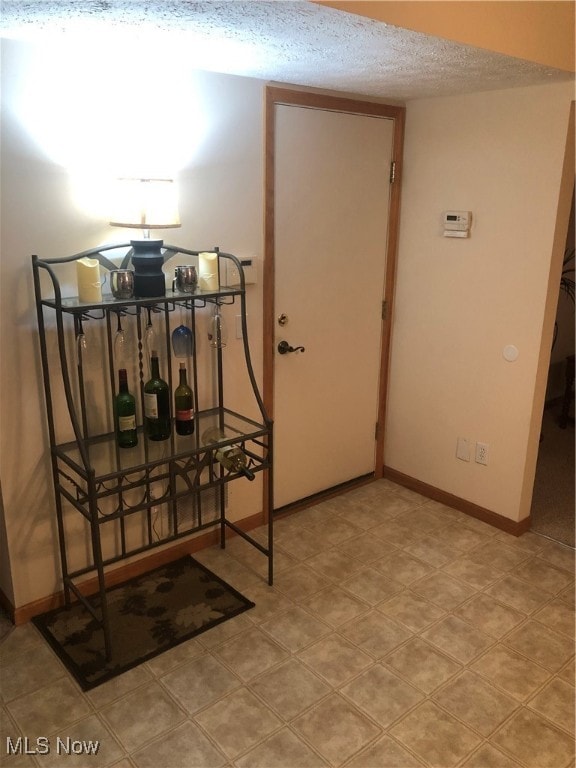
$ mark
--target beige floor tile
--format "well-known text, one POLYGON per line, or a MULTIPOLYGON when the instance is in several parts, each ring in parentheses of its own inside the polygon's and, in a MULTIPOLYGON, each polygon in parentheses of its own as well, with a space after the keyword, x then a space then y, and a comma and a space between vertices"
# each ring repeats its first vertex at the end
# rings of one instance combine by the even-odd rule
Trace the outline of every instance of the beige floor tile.
POLYGON ((442 570, 468 584, 476 589, 481 589, 492 584, 504 575, 504 572, 494 568, 487 564, 483 563, 478 563, 467 557, 462 557, 444 566, 442 570))
POLYGON ((255 607, 251 609, 244 614, 250 621, 257 624, 267 620, 276 613, 285 610, 293 605, 293 601, 275 588, 263 583, 259 583, 242 589, 242 594, 255 603, 255 607))
POLYGON ((463 514, 459 521, 463 525, 492 539, 495 537, 499 530, 490 524, 466 514, 463 514))
POLYGON ((341 583, 342 587, 357 597, 373 606, 382 601, 402 591, 405 587, 400 583, 391 579, 374 568, 363 568, 352 576, 341 583))
POLYGON ((574 654, 574 644, 572 640, 549 629, 537 621, 528 621, 513 632, 504 640, 504 644, 543 666, 553 671, 559 670, 574 654))
POLYGON ((322 768, 327 765, 325 761, 288 728, 284 728, 271 736, 244 756, 235 761, 236 768, 287 768, 287 766, 302 768, 322 768))
POLYGON ((427 510, 431 510, 436 514, 444 516, 449 521, 458 522, 467 519, 467 516, 462 512, 437 501, 427 500, 424 505, 427 510))
POLYGON ((102 715, 108 725, 126 749, 130 751, 138 749, 144 744, 170 729, 186 718, 184 713, 175 703, 158 683, 153 682, 137 690, 103 709, 102 715))
POLYGON ((99 709, 121 698, 125 695, 150 682, 154 679, 153 675, 145 663, 104 683, 87 692, 85 694, 95 708, 99 709))
POLYGON ((527 583, 519 579, 509 574, 486 589, 485 592, 500 602, 526 614, 532 613, 539 609, 552 598, 552 594, 527 583))
MULTIPOLYGON (((372 563, 382 558, 384 554, 382 540, 374 537, 369 531, 346 541, 338 546, 338 550, 348 556, 354 558, 361 560, 364 565, 372 563)), ((399 551, 388 544, 389 554, 399 551)))
POLYGON ((575 632, 575 623, 576 617, 574 605, 570 605, 561 599, 555 599, 534 614, 533 618, 548 627, 569 637, 574 638, 575 632))
POLYGON ((422 633, 421 637, 462 664, 467 664, 494 643, 494 639, 455 616, 449 615, 442 619, 426 631, 422 633))
POLYGON ((304 662, 309 668, 318 674, 334 687, 338 687, 352 678, 373 663, 373 659, 354 645, 339 635, 333 634, 298 653, 298 658, 304 662))
POLYGON ((356 559, 348 556, 342 552, 336 549, 329 549, 313 556, 307 559, 306 563, 310 568, 326 578, 336 582, 348 578, 357 571, 362 568, 362 564, 356 559))
POLYGON ((281 647, 259 628, 255 628, 235 637, 226 643, 215 648, 212 654, 222 662, 245 682, 279 663, 287 658, 289 654, 285 649, 281 647))
POLYGON ((394 580, 407 586, 411 584, 415 581, 433 572, 433 567, 402 551, 398 550, 373 563, 372 566, 386 576, 394 580))
POLYGON ((0 640, 0 673, 11 664, 15 663, 18 657, 27 658, 36 651, 40 649, 46 649, 46 643, 43 637, 32 623, 26 623, 26 624, 12 628, 10 632, 0 640))
POLYGON ((542 549, 546 540, 541 536, 531 532, 527 532, 518 537, 503 531, 497 531, 494 538, 504 543, 513 548, 518 548, 523 550, 530 554, 535 554, 542 549))
POLYGON ((551 540, 545 539, 538 554, 539 557, 557 567, 565 570, 574 574, 575 564, 575 550, 567 546, 551 540))
POLYGON ((448 611, 454 610, 459 605, 474 595, 475 591, 472 587, 452 577, 445 573, 439 571, 423 578, 411 585, 412 590, 436 605, 448 611))
POLYGON ((276 715, 249 691, 243 688, 232 693, 196 715, 195 720, 217 745, 230 759, 234 759, 251 748, 271 734, 281 726, 281 722, 276 715))
POLYGON ((304 564, 300 564, 299 566, 285 571, 274 578, 274 585, 276 590, 288 596, 291 600, 298 601, 318 592, 330 585, 330 581, 309 568, 304 564))
POLYGON ((503 543, 502 541, 492 539, 472 552, 468 555, 477 562, 487 564, 493 567, 507 572, 524 562, 531 556, 526 551, 503 543))
MULTIPOLYGON (((0 694, 3 701, 8 702, 17 697, 34 691, 57 680, 66 676, 66 670, 48 646, 44 642, 29 653, 10 655, 4 662, 0 672, 2 683, 0 694)), ((8 639, 12 642, 13 631, 8 639)))
POLYGON ((224 622, 204 632, 197 636, 196 640, 199 646, 205 649, 211 649, 254 626, 254 622, 250 621, 245 612, 224 622))
POLYGON ((556 677, 549 682, 529 703, 529 707, 545 717, 553 723, 574 735, 575 731, 575 694, 574 687, 560 678, 556 677))
POLYGON ((325 546, 321 539, 315 534, 308 529, 291 522, 290 528, 281 528, 275 535, 275 543, 289 555, 300 561, 304 560, 322 551, 325 546))
POLYGON ((435 531, 444 530, 449 523, 447 519, 444 515, 438 514, 424 506, 419 506, 403 512, 396 517, 396 521, 401 525, 405 525, 420 531, 426 534, 433 534, 435 531))
POLYGON ((424 702, 390 730, 390 734, 400 741, 434 768, 451 768, 459 763, 477 747, 481 740, 475 733, 436 705, 431 702, 424 702))
POLYGON ((495 638, 500 638, 526 619, 526 615, 508 606, 503 605, 484 592, 473 597, 468 601, 455 609, 454 614, 495 638))
POLYGON ((376 665, 371 667, 341 689, 341 693, 384 728, 388 728, 396 720, 421 701, 424 697, 423 693, 410 685, 381 665, 376 665))
POLYGON ((488 542, 489 538, 483 533, 478 532, 460 522, 456 522, 442 528, 436 535, 447 543, 456 548, 464 551, 468 551, 488 542))
POLYGON ((364 529, 352 522, 341 517, 332 517, 327 525, 326 521, 314 523, 307 528, 323 543, 324 547, 329 546, 336 546, 358 536, 364 529))
POLYGON ((161 680, 162 684, 178 701, 187 713, 192 714, 226 695, 241 685, 240 679, 211 655, 205 655, 166 674, 161 680))
POLYGON ((412 632, 391 620, 379 611, 375 610, 341 627, 339 632, 354 644, 373 657, 379 659, 407 640, 412 637, 412 632))
POLYGON ((462 550, 441 539, 439 533, 438 536, 428 536, 415 541, 409 542, 404 546, 404 550, 432 566, 436 567, 440 567, 458 558, 462 554, 462 550))
POLYGON ((92 710, 90 705, 77 686, 70 679, 63 677, 29 694, 16 698, 7 704, 7 708, 24 735, 30 736, 34 738, 38 735, 49 735, 88 715, 92 710))
POLYGON ((402 549, 410 542, 420 541, 425 536, 420 532, 414 530, 408 526, 399 524, 393 518, 376 527, 371 529, 372 534, 381 539, 388 542, 398 548, 402 549))
POLYGON ((422 768, 423 763, 418 760, 404 749, 396 742, 388 736, 384 736, 353 759, 347 764, 346 768, 422 768))
POLYGON ((495 685, 519 700, 525 700, 550 678, 550 673, 512 650, 502 645, 498 645, 490 650, 483 656, 471 665, 471 669, 477 672, 495 685))
POLYGON ((573 572, 570 572, 557 567, 538 557, 534 557, 515 568, 513 573, 518 578, 542 589, 550 592, 556 594, 569 586, 574 580, 573 572))
POLYGON ((422 597, 408 590, 395 597, 378 605, 378 610, 400 622, 413 631, 418 632, 439 619, 446 613, 442 608, 434 605, 422 597))
POLYGON ((406 680, 426 693, 430 693, 456 674, 461 670, 461 666, 453 661, 429 644, 418 638, 414 638, 385 658, 384 662, 406 680))
POLYGON ((299 607, 295 606, 260 624, 260 628, 269 635, 279 644, 290 652, 295 653, 331 631, 328 625, 314 618, 311 614, 299 607))
POLYGON ((50 768, 86 768, 91 765, 95 768, 107 768, 122 758, 125 751, 96 714, 92 714, 61 731, 51 736, 50 743, 50 753, 37 758, 40 765, 50 768))
POLYGON ((300 602, 310 613, 335 628, 371 610, 369 604, 360 600, 339 587, 333 586, 300 602))
POLYGON ((515 715, 501 727, 491 739, 492 743, 522 763, 530 768, 563 768, 569 765, 574 757, 574 742, 572 738, 562 731, 556 728, 537 714, 526 709, 520 709, 515 715))
POLYGON ((482 678, 466 669, 462 675, 450 682, 440 691, 434 694, 434 700, 449 712, 485 737, 489 736, 519 705, 518 701, 498 690, 482 678))
POLYGON ((295 658, 290 659, 274 669, 267 672, 251 682, 250 689, 274 709, 279 716, 288 721, 299 715, 303 711, 330 693, 333 689, 327 683, 312 672, 301 662, 295 658))
MULTIPOLYGON (((160 654, 147 662, 147 667, 155 677, 159 677, 172 669, 201 655, 204 651, 202 645, 196 639, 191 639, 174 647, 160 654)), ((224 626, 232 621, 226 622, 218 626, 224 626)))
POLYGON ((576 667, 575 660, 574 658, 569 662, 558 672, 558 676, 575 687, 576 681, 576 667))
POLYGON ((222 752, 213 746, 195 723, 186 721, 173 730, 163 735, 143 749, 135 752, 131 758, 138 768, 160 768, 160 766, 174 768, 190 768, 194 766, 204 768, 219 768, 226 763, 226 758, 222 752))
POLYGON ((347 701, 336 693, 324 700, 293 722, 293 729, 311 745, 333 766, 339 766, 375 739, 381 734, 381 730, 347 701))
POLYGON ((489 744, 484 744, 476 751, 472 755, 463 765, 462 768, 520 768, 520 764, 489 744))
POLYGON ((342 512, 341 516, 352 521, 364 530, 368 530, 376 526, 383 524, 385 521, 393 518, 393 513, 385 510, 378 506, 374 506, 370 503, 362 503, 361 505, 346 509, 342 512))

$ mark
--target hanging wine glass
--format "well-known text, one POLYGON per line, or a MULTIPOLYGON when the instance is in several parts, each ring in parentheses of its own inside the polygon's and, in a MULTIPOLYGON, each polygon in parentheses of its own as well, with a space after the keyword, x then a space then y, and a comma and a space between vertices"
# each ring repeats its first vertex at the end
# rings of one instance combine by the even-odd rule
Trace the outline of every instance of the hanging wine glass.
POLYGON ((76 343, 77 365, 78 367, 82 367, 83 361, 85 361, 87 350, 87 340, 83 329, 82 318, 80 315, 75 318, 76 322, 76 343))
POLYGON ((122 327, 121 320, 121 311, 118 311, 117 316, 117 328, 114 339, 114 354, 117 368, 121 368, 126 348, 126 333, 122 327))
POLYGON ((144 335, 144 346, 149 372, 151 369, 151 358, 152 350, 156 349, 155 337, 155 333, 151 318, 151 307, 147 307, 147 323, 144 335))
POLYGON ((210 319, 208 329, 208 337, 210 346, 214 348, 221 348, 226 346, 227 342, 227 328, 223 318, 220 312, 220 307, 217 303, 214 309, 214 313, 210 319))
POLYGON ((172 344, 175 357, 180 358, 186 358, 193 355, 193 336, 191 331, 187 326, 179 325, 174 330, 172 333, 172 344))

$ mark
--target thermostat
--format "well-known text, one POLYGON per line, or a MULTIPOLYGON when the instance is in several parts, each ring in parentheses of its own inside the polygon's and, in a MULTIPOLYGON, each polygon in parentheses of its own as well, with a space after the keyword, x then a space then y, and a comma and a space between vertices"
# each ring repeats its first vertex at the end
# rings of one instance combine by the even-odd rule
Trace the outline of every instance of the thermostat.
POLYGON ((471 211, 446 211, 443 216, 444 226, 444 237, 456 237, 465 238, 469 237, 472 215, 471 211))

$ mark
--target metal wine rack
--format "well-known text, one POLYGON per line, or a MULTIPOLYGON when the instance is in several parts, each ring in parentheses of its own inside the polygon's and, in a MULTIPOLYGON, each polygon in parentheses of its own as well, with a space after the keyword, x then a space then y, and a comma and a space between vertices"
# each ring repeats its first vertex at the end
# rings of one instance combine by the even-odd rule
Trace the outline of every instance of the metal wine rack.
MULTIPOLYGON (((233 264, 239 276, 238 286, 184 294, 167 288, 165 297, 118 299, 104 293, 101 303, 84 303, 74 296, 64 296, 66 285, 75 287, 75 262, 81 258, 94 258, 107 270, 129 266, 132 253, 130 243, 102 247, 67 257, 43 260, 34 254, 32 260, 64 595, 66 604, 76 597, 102 626, 108 657, 112 648, 106 596, 106 573, 110 565, 147 551, 219 526, 220 547, 225 548, 227 528, 242 537, 268 558, 268 584, 273 581, 273 479, 273 426, 267 415, 254 374, 248 341, 244 272, 236 256, 213 249, 218 255, 219 274, 225 263, 233 264), (148 375, 147 331, 153 327, 171 394, 175 388, 171 334, 179 316, 187 321, 192 340, 189 360, 195 409, 195 429, 191 436, 178 436, 173 428, 170 439, 151 442, 144 431, 143 390, 148 375), (242 364, 254 401, 255 419, 226 408, 222 346, 201 350, 198 321, 203 309, 239 303, 243 355, 242 364), (267 538, 260 542, 227 518, 227 484, 242 476, 226 469, 214 459, 217 451, 227 445, 241 446, 252 473, 263 472, 267 538), (137 398, 138 446, 128 449, 117 447, 112 414, 118 368, 127 366, 116 348, 117 333, 125 334, 127 325, 132 340, 130 362, 132 374, 131 391, 137 398), (215 426, 226 436, 217 443, 202 444, 202 433, 215 426), (80 583, 91 575, 97 577, 98 591, 87 597, 80 583), (83 562, 76 563, 78 549, 83 549, 83 562), (85 342, 87 328, 94 329, 93 337, 85 342), (120 253, 121 263, 109 259, 120 253), (209 360, 211 376, 205 376, 209 360), (95 410, 100 418, 90 418, 95 410)), ((168 267, 179 257, 192 264, 200 252, 164 244, 163 258, 168 267)))

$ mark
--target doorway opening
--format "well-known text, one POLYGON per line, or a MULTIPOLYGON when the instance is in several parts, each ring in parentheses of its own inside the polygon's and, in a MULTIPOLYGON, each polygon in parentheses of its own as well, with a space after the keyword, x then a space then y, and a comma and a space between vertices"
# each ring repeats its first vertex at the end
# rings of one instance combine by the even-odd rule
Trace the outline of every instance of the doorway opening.
POLYGON ((575 252, 575 196, 573 190, 571 211, 563 263, 551 353, 531 509, 531 530, 567 546, 575 548, 575 449, 574 394, 575 318, 574 284, 575 252))

